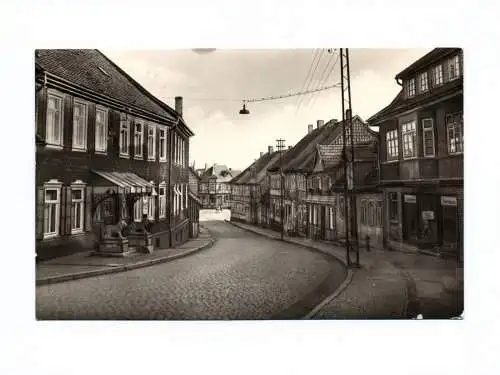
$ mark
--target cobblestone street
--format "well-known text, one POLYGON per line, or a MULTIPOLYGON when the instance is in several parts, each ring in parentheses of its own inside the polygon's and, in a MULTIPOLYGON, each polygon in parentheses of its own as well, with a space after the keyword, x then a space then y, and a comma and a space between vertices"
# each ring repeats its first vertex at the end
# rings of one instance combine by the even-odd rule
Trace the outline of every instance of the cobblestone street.
POLYGON ((342 265, 332 258, 294 245, 271 240, 242 230, 227 223, 210 221, 204 223, 218 241, 211 248, 196 254, 167 263, 129 271, 50 285, 39 286, 36 290, 36 315, 38 319, 76 319, 83 320, 106 319, 261 319, 279 318, 281 312, 286 311, 286 318, 300 318, 342 283, 346 274, 342 265), (316 289, 321 289, 322 295, 315 295, 316 289), (323 287, 326 281, 328 288, 323 287))

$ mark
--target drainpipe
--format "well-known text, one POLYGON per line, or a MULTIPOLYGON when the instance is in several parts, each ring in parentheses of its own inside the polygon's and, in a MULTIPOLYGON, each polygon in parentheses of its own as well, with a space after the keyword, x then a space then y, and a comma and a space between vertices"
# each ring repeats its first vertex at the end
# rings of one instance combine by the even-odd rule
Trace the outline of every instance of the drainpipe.
POLYGON ((172 198, 173 192, 171 186, 172 163, 173 153, 174 152, 173 147, 173 139, 174 133, 178 125, 179 119, 170 130, 169 149, 169 164, 168 168, 169 172, 168 179, 168 188, 169 192, 168 196, 169 218, 169 247, 170 249, 172 246, 172 217, 173 219, 172 212, 172 198))

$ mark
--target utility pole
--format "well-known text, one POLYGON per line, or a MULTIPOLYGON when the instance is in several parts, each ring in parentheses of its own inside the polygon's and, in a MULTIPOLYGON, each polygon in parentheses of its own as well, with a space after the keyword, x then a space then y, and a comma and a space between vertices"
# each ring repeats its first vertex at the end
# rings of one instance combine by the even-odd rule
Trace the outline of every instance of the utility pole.
POLYGON ((344 188, 345 206, 344 211, 346 235, 346 262, 349 267, 359 267, 359 243, 357 225, 357 207, 354 186, 355 171, 354 168, 354 134, 352 122, 351 92, 350 79, 349 56, 349 50, 340 48, 341 79, 342 113, 343 127, 342 125, 343 137, 343 150, 342 154, 344 163, 344 169, 345 183, 344 188), (356 262, 351 264, 350 253, 353 247, 356 253, 356 262))
POLYGON ((285 147, 285 140, 283 139, 278 139, 276 140, 277 144, 277 148, 280 154, 280 198, 281 226, 281 240, 285 239, 284 238, 284 179, 282 161, 282 151, 285 147))

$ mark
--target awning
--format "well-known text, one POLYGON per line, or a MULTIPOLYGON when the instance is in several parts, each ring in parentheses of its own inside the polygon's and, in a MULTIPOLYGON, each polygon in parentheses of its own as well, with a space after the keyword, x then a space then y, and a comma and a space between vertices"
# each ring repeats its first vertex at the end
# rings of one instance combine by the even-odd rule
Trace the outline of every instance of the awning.
POLYGON ((123 188, 126 193, 152 193, 154 189, 154 185, 150 183, 133 173, 125 172, 127 173, 119 172, 109 172, 92 170, 92 172, 98 175, 117 186, 123 188))

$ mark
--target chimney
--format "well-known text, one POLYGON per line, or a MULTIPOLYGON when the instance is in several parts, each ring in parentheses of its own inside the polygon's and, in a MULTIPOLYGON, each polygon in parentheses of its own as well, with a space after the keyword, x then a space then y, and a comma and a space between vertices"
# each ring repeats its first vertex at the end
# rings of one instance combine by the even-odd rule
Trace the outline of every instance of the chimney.
POLYGON ((273 146, 268 146, 268 153, 271 154, 273 153, 273 146))
POLYGON ((288 147, 288 151, 289 150, 293 147, 289 145, 288 147))
POLYGON ((175 99, 175 110, 182 118, 183 114, 183 98, 180 96, 176 96, 175 99))
POLYGON ((324 120, 317 120, 317 127, 318 129, 324 125, 324 120))
POLYGON ((264 154, 264 152, 260 152, 260 156, 261 158, 264 154))
POLYGON ((308 133, 311 133, 313 130, 313 124, 309 124, 308 127, 308 133))

